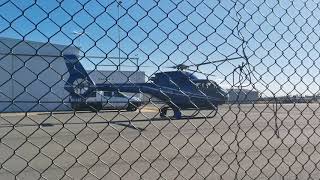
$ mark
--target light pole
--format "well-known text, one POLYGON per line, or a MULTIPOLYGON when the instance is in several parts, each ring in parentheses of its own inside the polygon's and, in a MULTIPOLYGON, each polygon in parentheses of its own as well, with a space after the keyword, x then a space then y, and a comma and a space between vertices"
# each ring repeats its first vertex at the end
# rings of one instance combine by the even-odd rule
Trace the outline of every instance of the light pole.
POLYGON ((119 61, 118 59, 119 66, 118 70, 120 71, 121 59, 121 52, 120 48, 121 50, 120 43, 120 37, 121 39, 120 32, 120 24, 119 26, 120 21, 119 23, 120 17, 120 6, 122 2, 123 1, 119 0, 117 2, 118 12, 117 10, 118 16, 118 18, 116 24, 117 22, 118 37, 118 51, 119 49, 118 54, 119 61))
POLYGON ((138 69, 139 64, 139 61, 138 54, 136 54, 134 55, 136 59, 136 64, 138 69))

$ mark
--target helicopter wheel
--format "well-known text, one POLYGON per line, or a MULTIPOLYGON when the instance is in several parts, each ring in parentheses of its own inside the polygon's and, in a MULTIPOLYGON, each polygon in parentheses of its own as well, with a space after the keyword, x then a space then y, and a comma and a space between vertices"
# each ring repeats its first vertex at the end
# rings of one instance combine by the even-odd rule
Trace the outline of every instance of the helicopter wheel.
POLYGON ((177 119, 181 119, 182 118, 182 114, 180 110, 174 110, 174 117, 177 119))
POLYGON ((160 110, 160 117, 162 118, 166 117, 167 113, 168 107, 162 107, 160 110))

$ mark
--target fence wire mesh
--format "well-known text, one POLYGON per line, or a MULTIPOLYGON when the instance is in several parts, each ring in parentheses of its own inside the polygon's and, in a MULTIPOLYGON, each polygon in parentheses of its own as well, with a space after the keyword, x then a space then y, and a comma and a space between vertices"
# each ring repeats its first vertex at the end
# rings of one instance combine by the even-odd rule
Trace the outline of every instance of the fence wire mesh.
POLYGON ((0 179, 319 179, 320 167, 319 76, 320 68, 319 55, 320 9, 318 0, 292 0, 288 1, 268 0, 153 0, 146 1, 127 0, 0 0, 0 179))

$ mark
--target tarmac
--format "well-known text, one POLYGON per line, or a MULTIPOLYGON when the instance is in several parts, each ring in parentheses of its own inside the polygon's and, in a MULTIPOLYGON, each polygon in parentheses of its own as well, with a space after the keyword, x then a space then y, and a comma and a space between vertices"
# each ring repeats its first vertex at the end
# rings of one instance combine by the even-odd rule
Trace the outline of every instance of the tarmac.
POLYGON ((182 111, 186 118, 179 120, 169 118, 159 119, 158 108, 151 105, 134 112, 116 111, 105 111, 97 113, 85 112, 68 112, 0 113, 0 160, 1 164, 0 179, 113 179, 240 179, 319 179, 320 173, 320 127, 320 104, 313 104, 284 104, 276 106, 272 104, 256 104, 226 105, 220 106, 218 112, 214 117, 210 117, 215 111, 203 110, 194 118, 189 118, 193 111, 182 111))

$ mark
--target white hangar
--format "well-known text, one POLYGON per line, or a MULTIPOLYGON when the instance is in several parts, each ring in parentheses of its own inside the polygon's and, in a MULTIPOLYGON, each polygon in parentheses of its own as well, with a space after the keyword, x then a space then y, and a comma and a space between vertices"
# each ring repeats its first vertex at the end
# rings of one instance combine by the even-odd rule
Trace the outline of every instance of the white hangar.
POLYGON ((252 103, 258 100, 259 98, 259 92, 255 90, 245 89, 237 89, 233 88, 235 89, 230 89, 226 90, 228 91, 229 98, 228 99, 229 103, 252 103))
MULTIPOLYGON (((19 112, 42 111, 57 111, 70 110, 69 94, 64 88, 65 83, 69 76, 65 63, 61 54, 79 54, 78 48, 74 46, 69 46, 31 41, 25 41, 8 38, 0 38, 0 112, 19 112), (37 56, 32 55, 37 53, 37 56)), ((90 77, 97 83, 103 83, 107 80, 112 83, 121 83, 127 81, 130 75, 130 82, 145 82, 145 76, 144 72, 118 71, 113 73, 106 71, 90 71, 90 77)))

